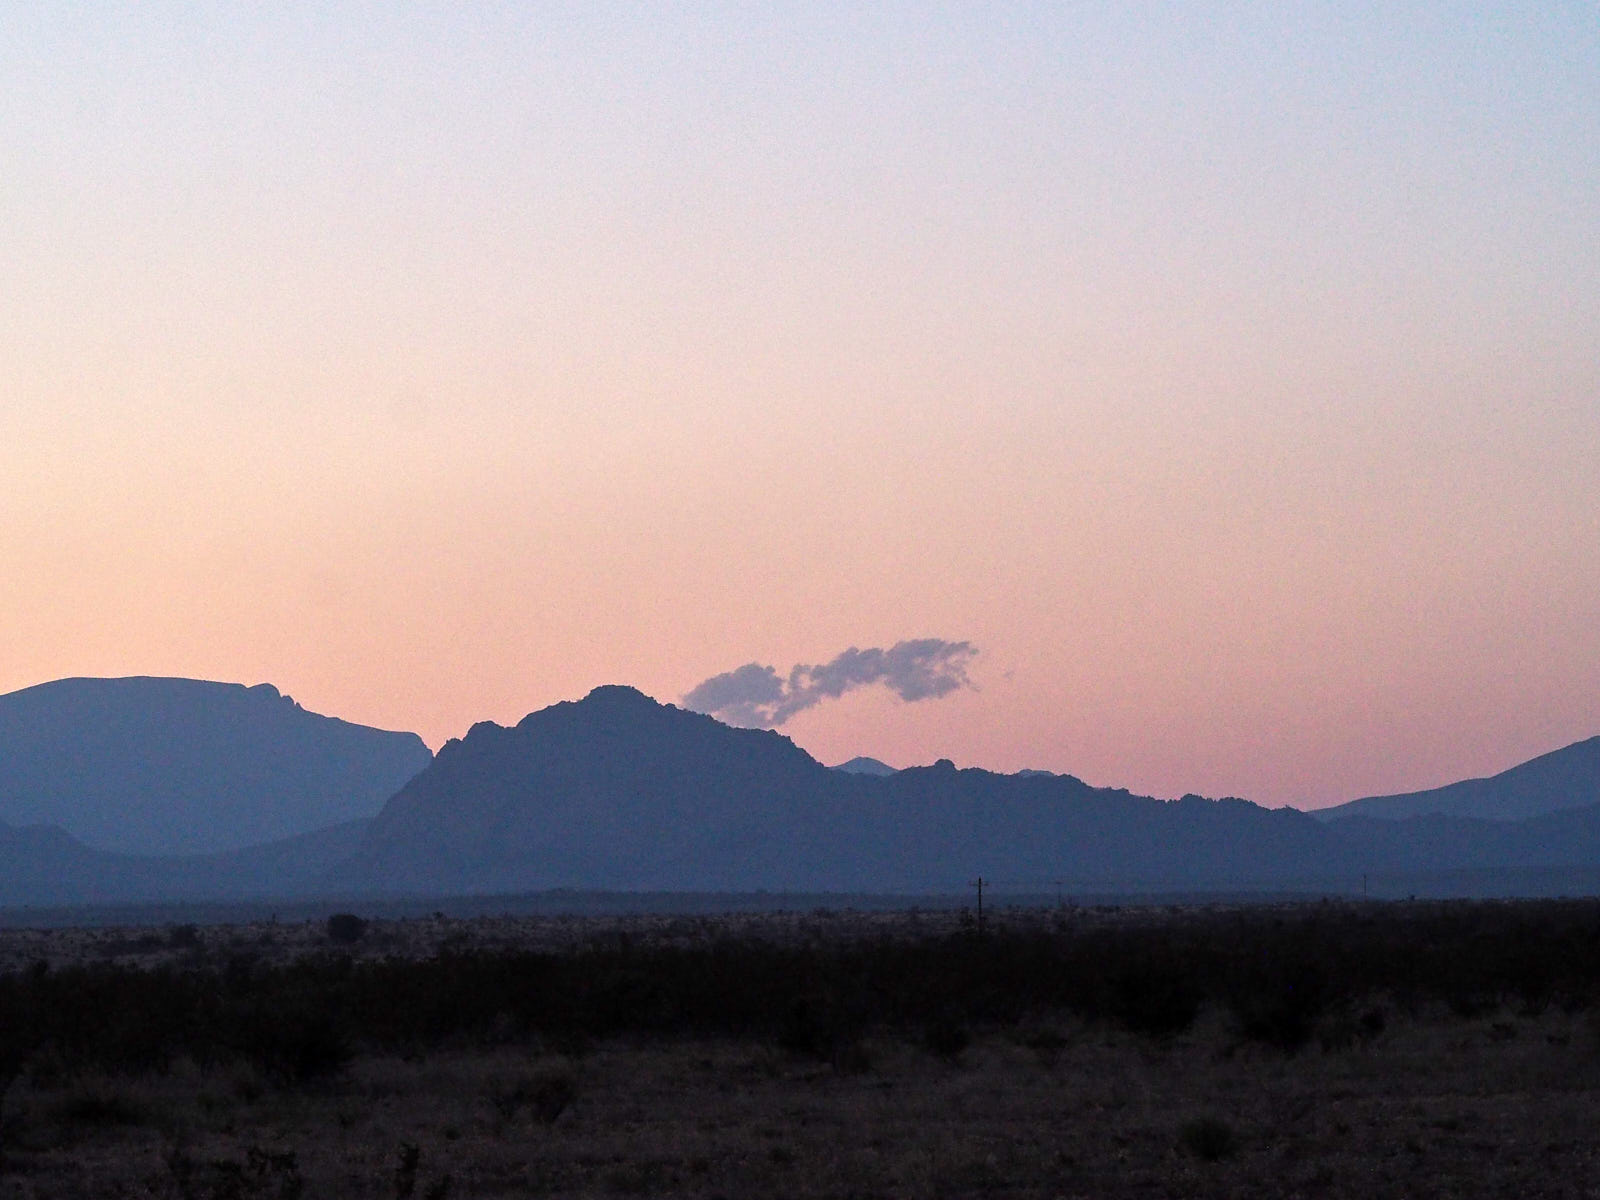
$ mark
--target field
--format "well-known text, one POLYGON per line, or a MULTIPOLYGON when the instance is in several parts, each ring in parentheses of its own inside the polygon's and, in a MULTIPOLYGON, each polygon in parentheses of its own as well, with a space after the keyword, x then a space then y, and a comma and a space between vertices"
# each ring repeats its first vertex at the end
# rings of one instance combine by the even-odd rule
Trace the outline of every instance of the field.
POLYGON ((1600 1194, 1600 902, 1573 902, 1004 909, 979 928, 972 912, 809 912, 733 916, 533 917, 7 931, 0 933, 0 1197, 1018 1196, 1582 1196, 1600 1194))

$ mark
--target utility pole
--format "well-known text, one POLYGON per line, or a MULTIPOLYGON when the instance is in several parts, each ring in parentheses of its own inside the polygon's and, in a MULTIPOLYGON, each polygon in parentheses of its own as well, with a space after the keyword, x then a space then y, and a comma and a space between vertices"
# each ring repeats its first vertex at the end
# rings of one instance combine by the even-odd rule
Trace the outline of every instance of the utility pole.
POLYGON ((980 937, 984 932, 983 891, 986 882, 981 875, 969 883, 969 887, 975 887, 977 891, 977 929, 980 937))

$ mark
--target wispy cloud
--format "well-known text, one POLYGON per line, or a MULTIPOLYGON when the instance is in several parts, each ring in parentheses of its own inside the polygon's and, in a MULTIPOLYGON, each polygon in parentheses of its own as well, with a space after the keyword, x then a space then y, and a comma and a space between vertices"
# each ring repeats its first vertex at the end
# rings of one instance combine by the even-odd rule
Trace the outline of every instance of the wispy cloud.
POLYGON ((707 679, 681 697, 684 707, 715 716, 731 725, 772 729, 826 699, 836 698, 859 687, 883 684, 906 702, 940 697, 972 685, 965 669, 978 650, 970 643, 927 638, 902 641, 886 649, 850 647, 825 664, 792 666, 785 678, 774 667, 752 662, 707 679))

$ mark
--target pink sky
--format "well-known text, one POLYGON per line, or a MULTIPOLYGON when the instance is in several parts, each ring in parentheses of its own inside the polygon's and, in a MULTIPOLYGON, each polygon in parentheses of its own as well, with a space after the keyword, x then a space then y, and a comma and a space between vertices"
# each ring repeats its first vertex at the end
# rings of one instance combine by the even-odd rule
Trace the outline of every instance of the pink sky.
POLYGON ((613 14, 473 4, 408 15, 199 15, 176 7, 114 16, 47 7, 0 16, 1 121, 0 256, 8 282, 0 316, 0 691, 70 675, 166 674, 276 684, 314 710, 443 739, 617 681, 673 701, 706 677, 753 660, 780 668, 918 636, 973 641, 975 690, 910 705, 868 690, 807 710, 783 730, 818 757, 1047 768, 1163 796, 1190 791, 1312 805, 1492 772, 1600 729, 1600 35, 1582 6, 1462 19, 1063 14, 1053 5, 978 21, 967 8, 613 14))

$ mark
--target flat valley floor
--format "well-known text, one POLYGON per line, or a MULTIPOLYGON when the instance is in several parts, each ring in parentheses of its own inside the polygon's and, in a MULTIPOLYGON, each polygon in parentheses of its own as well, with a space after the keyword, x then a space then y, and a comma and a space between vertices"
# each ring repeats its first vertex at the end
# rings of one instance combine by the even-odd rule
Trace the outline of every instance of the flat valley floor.
POLYGON ((1378 998, 1324 1018, 1313 1041, 1291 1052, 1240 1036, 1231 1014, 1208 1005, 1183 1032, 1158 1038, 1063 1014, 994 1028, 869 1033, 810 1054, 767 1038, 658 1036, 443 1046, 409 1057, 360 1052, 338 1073, 305 1085, 275 1084, 245 1062, 199 1067, 181 1058, 163 1072, 133 1077, 32 1066, 6 1094, 0 1198, 217 1197, 830 1197, 1580 1197, 1600 1194, 1600 1028, 1587 1008, 1506 1006, 1464 1015, 1439 1004, 1403 1010, 1378 998))

